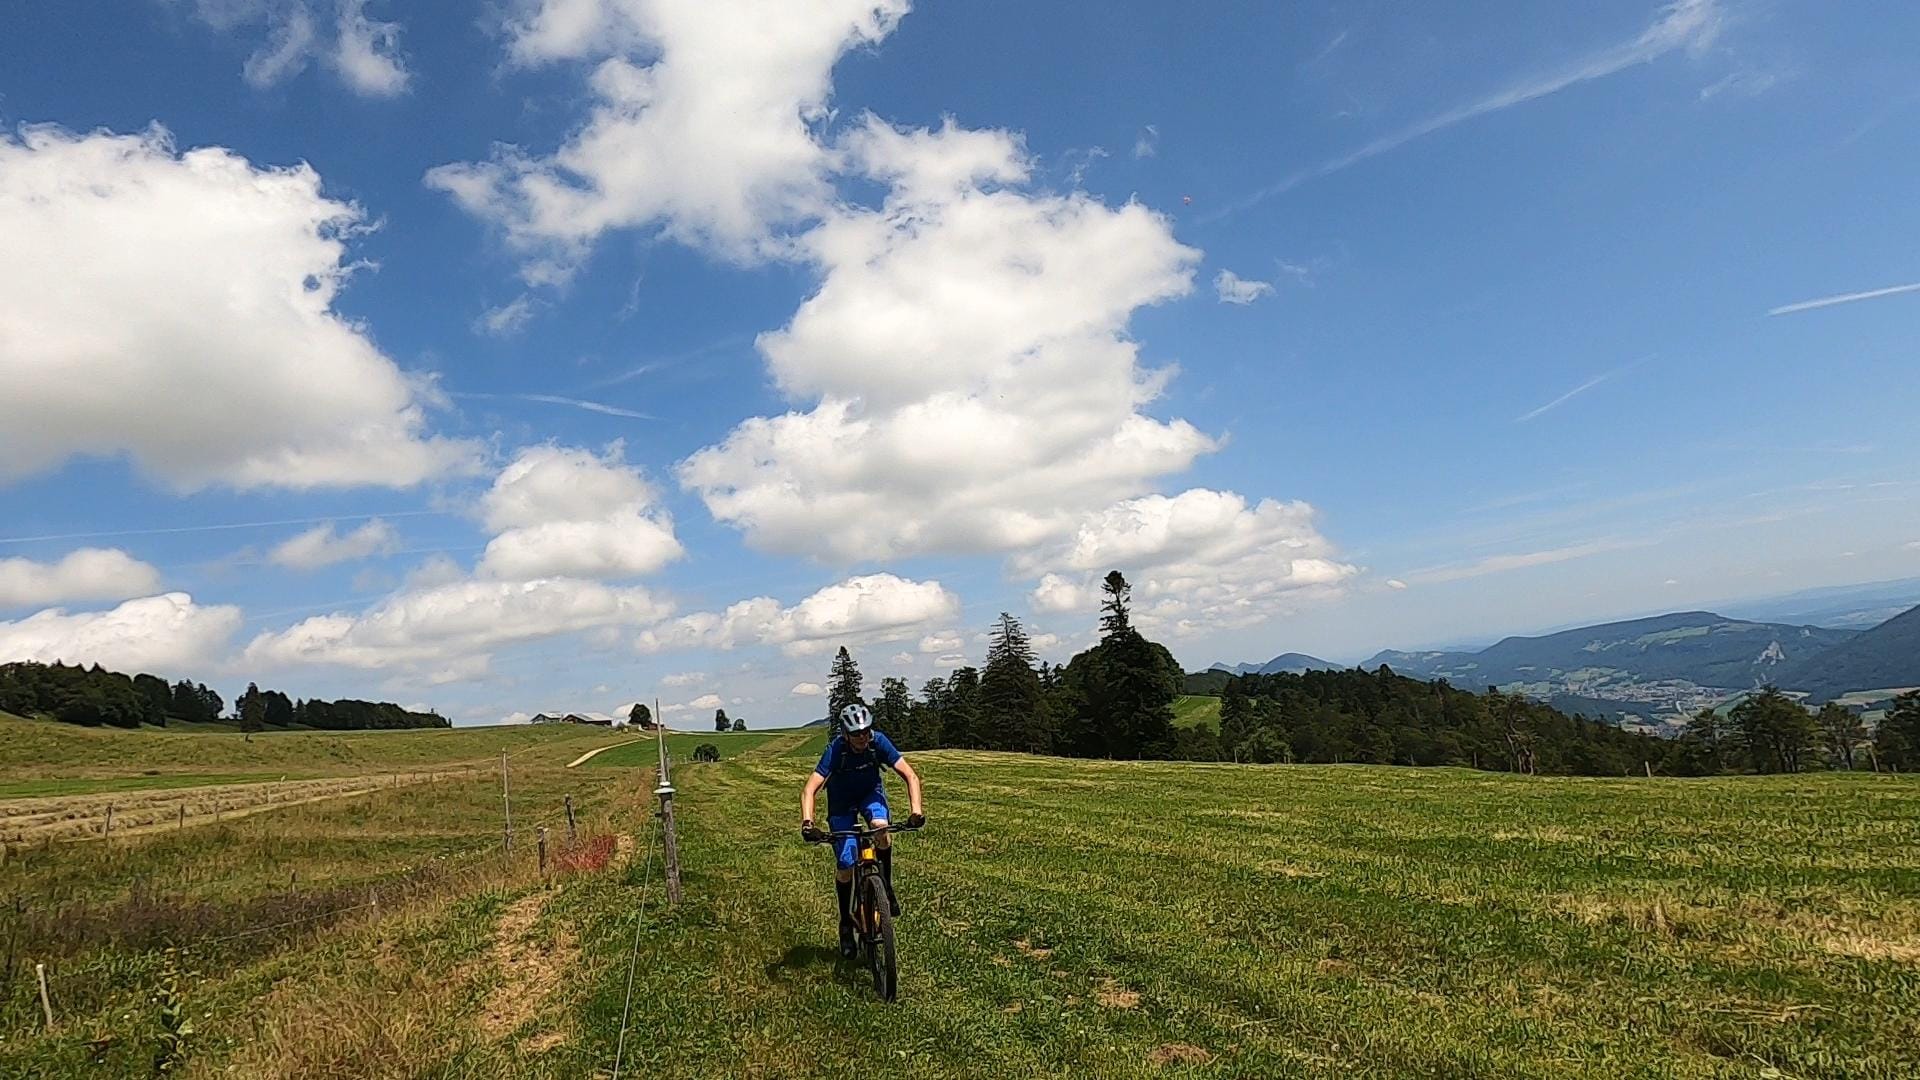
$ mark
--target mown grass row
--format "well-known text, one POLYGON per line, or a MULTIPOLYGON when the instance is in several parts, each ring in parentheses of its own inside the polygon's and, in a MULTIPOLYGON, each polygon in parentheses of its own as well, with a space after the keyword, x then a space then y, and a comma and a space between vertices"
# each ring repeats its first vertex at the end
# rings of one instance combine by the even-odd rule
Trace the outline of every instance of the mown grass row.
POLYGON ((272 773, 292 777, 343 775, 489 758, 504 751, 539 761, 563 764, 588 748, 614 740, 608 729, 574 725, 508 726, 363 732, 265 731, 248 738, 236 732, 191 732, 152 728, 133 730, 79 727, 47 720, 28 720, 0 712, 0 744, 8 748, 0 767, 0 783, 28 788, 8 794, 56 794, 97 789, 84 781, 142 782, 182 774, 198 776, 272 773))
MULTIPOLYGON (((635 993, 643 1027, 673 1034, 642 1048, 647 1075, 848 1075, 878 1071, 938 1077, 1029 1075, 1442 1076, 1740 1076, 1903 1077, 1920 1067, 1920 785, 1885 777, 1748 778, 1686 782, 1548 780, 1461 771, 1070 762, 951 752, 919 755, 935 826, 902 842, 902 1002, 885 1009, 832 957, 832 900, 824 854, 789 835, 806 758, 755 758, 678 777, 689 904, 658 934, 635 993)), ((614 987, 603 986, 589 1009, 611 1009, 614 987)), ((608 927, 584 940, 624 948, 608 927)))

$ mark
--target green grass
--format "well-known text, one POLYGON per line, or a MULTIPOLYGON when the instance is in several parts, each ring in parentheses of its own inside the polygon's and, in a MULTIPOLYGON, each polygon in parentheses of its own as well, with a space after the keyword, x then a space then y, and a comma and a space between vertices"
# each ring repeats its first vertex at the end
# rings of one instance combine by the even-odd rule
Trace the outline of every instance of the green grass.
MULTIPOLYGON (((692 762, 694 748, 704 744, 712 744, 718 749, 724 761, 778 739, 791 740, 798 733, 790 732, 750 732, 713 734, 670 733, 665 737, 673 763, 692 762)), ((641 741, 608 750, 594 757, 584 764, 592 767, 649 768, 658 764, 658 752, 655 739, 648 736, 641 741)))
MULTIPOLYGON (((634 998, 641 1029, 671 1034, 642 1043, 637 1061, 645 1075, 1161 1076, 1184 1071, 1152 1062, 1174 1043, 1199 1047, 1211 1061, 1183 1074, 1240 1076, 1905 1077, 1920 1067, 1920 785, 1873 775, 1646 782, 1532 779, 1455 770, 1092 763, 953 752, 917 755, 935 825, 900 844, 902 1002, 876 1008, 858 975, 834 964, 827 857, 788 836, 804 764, 766 756, 681 778, 681 851, 690 901, 651 937, 634 998)), ((629 922, 585 910, 587 951, 622 951, 629 922)), ((580 1016, 603 1029, 624 991, 617 969, 596 985, 580 1016)), ((600 1061, 590 1052, 555 1054, 549 1076, 583 1073, 600 1061)))
POLYGON ((0 714, 0 745, 7 749, 0 761, 0 781, 60 779, 112 779, 174 773, 256 773, 290 777, 355 774, 498 756, 502 750, 530 759, 563 764, 585 750, 618 737, 606 729, 575 725, 507 726, 351 732, 275 731, 256 733, 250 741, 237 732, 91 728, 0 714))
MULTIPOLYGON (((636 925, 641 934, 623 1076, 1009 1076, 1902 1078, 1920 1074, 1920 782, 1873 774, 1640 781, 1516 777, 1463 770, 1091 762, 950 751, 911 755, 926 781, 930 829, 899 841, 901 1001, 877 1005, 862 975, 835 962, 829 855, 796 838, 797 794, 822 735, 771 732, 730 754, 717 764, 675 770, 685 903, 663 912, 644 767, 516 770, 516 821, 554 825, 567 792, 598 825, 638 837, 631 865, 540 888, 521 870, 462 889, 445 886, 399 914, 222 946, 203 958, 185 993, 203 1031, 188 1075, 569 1078, 604 1074, 614 1058, 636 925), (533 910, 523 953, 502 945, 504 915, 533 910), (525 1006, 502 1031, 487 1027, 501 993, 525 1006), (550 983, 528 982, 532 955, 558 966, 550 983)), ((477 778, 302 808, 107 849, 97 844, 0 864, 0 889, 76 906, 124 903, 137 883, 230 914, 287 894, 287 876, 352 893, 498 835, 498 788, 477 778)), ((103 958, 120 966, 64 992, 62 1032, 30 1037, 32 995, 16 983, 0 1016, 0 1075, 134 1075, 150 1039, 152 951, 104 943, 60 953, 59 972, 103 958), (90 1066, 89 1040, 112 1037, 104 1066, 90 1066)), ((63 919, 55 944, 96 924, 63 919)))
POLYGON ((159 790, 198 786, 256 782, 277 778, 257 773, 177 773, 152 776, 134 776, 99 779, 76 778, 0 781, 0 799, 96 794, 126 791, 159 790))
POLYGON ((1216 696, 1189 696, 1177 697, 1173 703, 1174 723, 1175 727, 1205 727, 1218 732, 1221 699, 1216 696))

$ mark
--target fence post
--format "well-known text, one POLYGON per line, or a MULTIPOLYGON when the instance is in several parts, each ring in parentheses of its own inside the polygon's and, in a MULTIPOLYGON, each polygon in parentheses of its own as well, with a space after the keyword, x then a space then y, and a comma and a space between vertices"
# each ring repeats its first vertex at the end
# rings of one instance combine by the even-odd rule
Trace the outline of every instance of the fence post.
POLYGON ((570 793, 564 798, 568 832, 568 842, 570 846, 577 841, 576 823, 572 799, 570 793))
POLYGON ((547 828, 539 827, 537 831, 538 863, 540 875, 544 878, 547 870, 547 828))
POLYGON ((183 801, 178 808, 178 828, 184 829, 186 817, 186 805, 183 801))
POLYGON ((40 999, 43 1009, 45 1024, 45 1030, 51 1031, 54 1023, 44 963, 36 963, 36 969, 40 999))
POLYGON ((501 770, 503 797, 504 823, 503 842, 503 855, 511 855, 512 834, 510 795, 508 774, 508 753, 503 749, 501 756, 501 770))
POLYGON ((1647 779, 1652 779, 1652 774, 1650 765, 1650 761, 1643 761, 1647 779))
POLYGON ((108 803, 103 832, 103 839, 110 839, 111 832, 113 821, 114 807, 112 803, 108 803))

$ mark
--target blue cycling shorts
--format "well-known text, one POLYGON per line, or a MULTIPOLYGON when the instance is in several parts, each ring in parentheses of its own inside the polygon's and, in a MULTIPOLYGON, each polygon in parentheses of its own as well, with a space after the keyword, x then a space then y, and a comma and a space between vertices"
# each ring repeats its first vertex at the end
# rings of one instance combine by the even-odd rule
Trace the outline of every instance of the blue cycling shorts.
MULTIPOLYGON (((852 830, 858 818, 864 818, 870 824, 876 821, 890 821, 889 809, 884 790, 877 792, 849 808, 835 808, 828 814, 828 824, 831 831, 838 832, 852 830)), ((857 850, 857 840, 851 836, 835 841, 839 869, 850 869, 854 866, 857 850)))

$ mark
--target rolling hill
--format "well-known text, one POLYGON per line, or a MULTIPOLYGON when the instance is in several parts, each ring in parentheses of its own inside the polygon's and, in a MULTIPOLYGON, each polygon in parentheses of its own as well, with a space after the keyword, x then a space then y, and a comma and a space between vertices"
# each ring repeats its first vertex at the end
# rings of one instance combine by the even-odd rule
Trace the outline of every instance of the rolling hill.
POLYGON ((1783 688, 1807 691, 1814 702, 1825 701, 1853 691, 1920 687, 1920 605, 1844 641, 1789 665, 1780 672, 1777 681, 1783 688))
POLYGON ((1744 689, 1777 681, 1788 666, 1854 638, 1855 631, 1730 619, 1712 612, 1694 611, 1573 629, 1539 637, 1510 637, 1476 653, 1382 651, 1363 664, 1369 669, 1384 663, 1398 673, 1425 679, 1445 678, 1457 685, 1589 694, 1635 683, 1675 682, 1722 689, 1744 689))
POLYGON ((1234 675, 1259 674, 1299 674, 1312 670, 1341 670, 1344 666, 1301 653, 1289 652, 1275 657, 1263 664, 1244 663, 1232 665, 1217 663, 1211 666, 1209 670, 1227 672, 1234 675))

